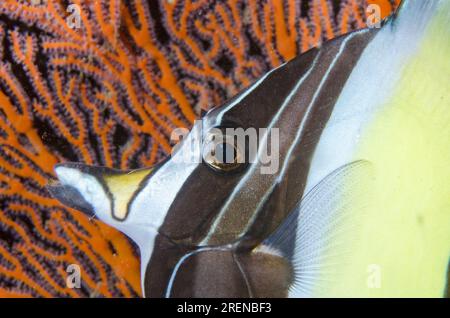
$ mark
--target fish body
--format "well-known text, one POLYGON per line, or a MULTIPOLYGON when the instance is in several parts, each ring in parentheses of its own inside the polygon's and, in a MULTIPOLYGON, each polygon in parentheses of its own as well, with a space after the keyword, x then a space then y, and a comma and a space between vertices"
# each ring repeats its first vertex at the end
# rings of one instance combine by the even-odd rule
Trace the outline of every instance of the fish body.
POLYGON ((140 248, 142 286, 145 297, 299 297, 344 296, 375 297, 442 296, 446 293, 448 265, 450 254, 450 92, 450 2, 434 0, 430 1, 406 1, 398 14, 385 22, 382 28, 363 29, 332 40, 271 71, 225 104, 209 111, 178 146, 173 155, 156 167, 131 171, 123 171, 74 163, 59 164, 55 169, 59 182, 50 184, 49 191, 63 203, 92 215, 123 232, 136 242, 140 248), (240 145, 218 137, 227 137, 230 129, 249 133, 240 145), (230 161, 222 162, 214 156, 230 147, 234 151, 230 161), (192 160, 191 149, 198 150, 203 160, 192 160), (258 147, 252 149, 250 132, 254 132, 258 147), (211 141, 222 140, 211 148, 211 141))

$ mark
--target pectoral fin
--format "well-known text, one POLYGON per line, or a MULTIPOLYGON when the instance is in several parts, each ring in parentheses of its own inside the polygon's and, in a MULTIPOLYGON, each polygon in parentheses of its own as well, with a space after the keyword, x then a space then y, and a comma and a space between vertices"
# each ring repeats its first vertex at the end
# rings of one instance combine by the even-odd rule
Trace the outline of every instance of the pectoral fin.
POLYGON ((346 165, 334 171, 327 176, 308 193, 304 197, 294 210, 280 227, 267 239, 263 243, 263 247, 277 251, 291 262, 293 273, 293 279, 289 288, 289 297, 310 297, 322 294, 333 280, 337 279, 335 269, 346 261, 346 255, 350 252, 353 243, 357 240, 360 227, 360 220, 365 208, 364 203, 369 201, 364 198, 370 195, 371 165, 368 161, 358 161, 346 165))

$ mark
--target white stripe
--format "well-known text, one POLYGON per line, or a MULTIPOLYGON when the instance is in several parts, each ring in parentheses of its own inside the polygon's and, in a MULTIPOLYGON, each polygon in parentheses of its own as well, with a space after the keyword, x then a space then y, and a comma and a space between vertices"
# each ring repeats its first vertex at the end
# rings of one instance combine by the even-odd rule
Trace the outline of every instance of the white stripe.
MULTIPOLYGON (((176 198, 178 194, 193 172, 201 164, 193 160, 186 162, 179 158, 186 154, 181 150, 176 152, 171 159, 161 166, 148 180, 146 185, 137 195, 131 204, 128 218, 121 226, 117 226, 120 230, 132 238, 139 246, 141 253, 141 282, 143 293, 145 293, 144 284, 145 272, 152 255, 154 247, 154 241, 159 229, 164 222, 170 207, 176 198)), ((185 143, 189 146, 192 139, 198 137, 197 130, 202 127, 194 126, 185 143)))
MULTIPOLYGON (((231 195, 227 199, 227 200, 219 213, 216 217, 214 222, 210 230, 207 235, 200 244, 202 245, 206 245, 216 230, 218 226, 224 217, 229 206, 239 192, 242 187, 246 185, 247 182, 250 177, 258 167, 255 163, 250 168, 245 174, 245 175, 234 189, 231 195)), ((311 66, 308 70, 299 80, 289 94, 285 99, 282 105, 270 123, 267 132, 264 136, 262 142, 259 144, 265 144, 267 141, 268 135, 270 131, 278 120, 299 88, 305 80, 311 73, 315 66, 319 58, 320 54, 318 54, 315 58, 311 66)), ((258 158, 264 149, 260 147, 258 150, 258 158)))
POLYGON ((276 180, 265 194, 263 198, 259 202, 257 209, 261 209, 264 203, 272 192, 276 184, 282 180, 286 172, 290 158, 301 137, 310 113, 315 103, 318 96, 321 91, 324 84, 328 78, 331 71, 342 54, 345 48, 348 41, 352 39, 355 35, 364 33, 369 30, 360 30, 362 31, 355 32, 351 34, 342 42, 339 50, 337 54, 328 68, 317 89, 308 107, 305 115, 296 134, 294 141, 291 145, 288 151, 285 159, 280 173, 276 180))
POLYGON ((320 83, 318 88, 313 96, 311 103, 308 106, 307 111, 302 121, 293 143, 292 143, 290 148, 286 156, 286 160, 285 160, 279 176, 277 181, 280 181, 283 177, 287 168, 290 156, 291 156, 303 132, 306 123, 310 113, 315 103, 318 96, 321 91, 324 84, 328 78, 331 71, 342 54, 345 48, 348 41, 352 39, 355 35, 364 33, 369 30, 360 30, 362 31, 355 32, 349 35, 341 44, 339 51, 333 60, 326 72, 320 83))
POLYGON ((436 2, 408 1, 403 5, 401 13, 396 20, 383 27, 365 49, 347 82, 335 106, 314 153, 310 167, 305 193, 311 189, 327 175, 339 167, 358 159, 352 156, 367 125, 373 117, 383 106, 385 101, 389 100, 396 85, 402 74, 402 69, 417 50, 427 25, 435 11, 436 2))
POLYGON ((278 69, 284 66, 286 63, 284 63, 279 66, 278 67, 271 70, 263 76, 242 93, 242 95, 234 101, 228 105, 222 110, 220 112, 217 116, 215 124, 216 126, 221 124, 223 119, 224 114, 234 107, 236 105, 239 103, 246 97, 255 89, 272 73, 278 69))
MULTIPOLYGON (((145 273, 153 252, 155 238, 157 231, 164 222, 171 205, 190 176, 200 164, 195 161, 177 160, 179 156, 184 156, 183 149, 180 149, 174 156, 152 175, 148 182, 132 202, 128 219, 130 219, 128 223, 136 224, 137 226, 128 225, 128 227, 121 229, 124 233, 130 236, 139 246, 141 253, 141 286, 145 297, 144 279, 145 281, 145 273), (155 235, 148 235, 148 232, 141 230, 146 227, 155 230, 155 235), (151 211, 147 210, 151 207, 151 211)), ((240 102, 265 80, 275 69, 269 72, 262 77, 250 87, 237 99, 218 114, 216 121, 218 126, 220 124, 223 116, 226 112, 240 102)), ((195 143, 194 137, 201 136, 201 131, 197 134, 193 133, 194 129, 203 129, 203 127, 194 127, 189 136, 190 139, 185 142, 188 146, 192 140, 195 143)))
MULTIPOLYGON (((411 1, 406 3, 397 19, 393 23, 392 21, 376 34, 374 38, 365 49, 348 80, 336 104, 318 143, 311 162, 304 194, 306 194, 326 176, 336 169, 350 162, 366 158, 356 158, 355 153, 357 148, 360 144, 360 138, 365 132, 374 116, 384 107, 391 97, 398 82, 402 75, 402 70, 420 46, 427 24, 431 19, 436 2, 426 1, 411 1)), ((326 296, 326 285, 311 286, 307 297, 321 297, 326 296)), ((289 290, 289 297, 299 297, 305 296, 300 290, 289 290)))
POLYGON ((168 284, 165 295, 165 298, 170 298, 170 296, 173 286, 174 281, 176 277, 178 271, 181 266, 185 261, 187 259, 191 256, 195 255, 201 252, 208 251, 231 251, 231 246, 227 246, 229 247, 218 247, 212 248, 210 247, 200 248, 185 255, 181 258, 180 259, 175 266, 170 278, 168 284))

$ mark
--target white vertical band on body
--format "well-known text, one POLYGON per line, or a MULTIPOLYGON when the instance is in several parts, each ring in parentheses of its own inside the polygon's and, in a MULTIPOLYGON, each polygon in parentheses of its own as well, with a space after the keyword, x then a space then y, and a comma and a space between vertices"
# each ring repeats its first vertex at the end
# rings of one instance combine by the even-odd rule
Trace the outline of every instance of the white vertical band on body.
POLYGON ((331 71, 334 67, 341 56, 348 42, 349 41, 354 38, 355 35, 367 32, 367 30, 361 30, 353 33, 346 38, 341 44, 338 52, 331 63, 326 72, 313 96, 313 97, 301 122, 295 136, 294 140, 291 144, 287 153, 286 158, 283 163, 280 173, 277 178, 277 182, 274 182, 259 202, 257 209, 261 209, 268 197, 273 190, 277 183, 281 181, 286 173, 288 166, 289 160, 295 148, 299 143, 306 124, 308 120, 313 107, 325 83, 328 78, 331 71))
POLYGON ((401 12, 397 18, 387 23, 375 36, 365 49, 351 74, 340 95, 318 143, 311 162, 305 193, 311 189, 327 175, 339 167, 358 159, 352 157, 366 126, 374 116, 390 98, 402 74, 403 68, 418 50, 427 25, 431 19, 439 2, 438 0, 429 1, 408 1, 403 4, 401 12))
MULTIPOLYGON (((146 269, 153 253, 155 238, 167 215, 172 204, 191 175, 200 164, 195 160, 184 160, 185 152, 181 149, 173 154, 172 158, 155 171, 131 203, 129 215, 126 221, 128 223, 125 229, 119 229, 129 236, 138 244, 141 251, 141 281, 143 293, 145 293, 144 282, 146 269)), ((202 128, 195 125, 192 132, 188 135, 185 145, 189 145, 195 142, 194 138, 198 137, 194 130, 202 128)))
MULTIPOLYGON (((365 30, 355 32, 347 37, 341 44, 338 52, 330 64, 311 100, 311 101, 307 107, 304 117, 300 123, 294 139, 289 148, 279 174, 275 180, 279 180, 282 179, 286 172, 290 156, 298 143, 304 130, 307 121, 314 105, 324 84, 328 78, 331 71, 341 56, 349 40, 353 39, 357 35, 368 31, 366 30, 365 30)), ((214 222, 211 229, 206 237, 202 242, 201 245, 207 244, 223 218, 230 204, 241 191, 241 189, 247 185, 250 178, 255 172, 257 166, 253 165, 241 180, 228 198, 214 222)), ((277 122, 279 118, 300 87, 314 69, 321 55, 319 53, 315 58, 309 70, 301 77, 285 100, 269 125, 269 131, 277 122)), ((273 190, 277 182, 273 182, 259 202, 259 203, 256 209, 260 209, 262 205, 273 190)), ((253 217, 249 222, 248 226, 250 226, 254 220, 253 217)), ((267 133, 264 137, 263 144, 267 140, 267 133)))
MULTIPOLYGON (((249 169, 241 179, 234 189, 230 196, 229 196, 218 214, 215 218, 210 230, 206 236, 199 245, 207 245, 212 236, 216 230, 218 226, 222 220, 229 206, 236 196, 247 183, 249 178, 253 175, 258 167, 258 165, 254 164, 249 169)), ((314 68, 317 62, 318 56, 316 56, 311 66, 308 70, 299 80, 284 101, 282 105, 273 118, 269 124, 266 133, 263 137, 261 144, 263 144, 267 142, 268 135, 271 129, 277 122, 279 118, 293 97, 295 93, 304 81, 310 74, 314 68)), ((258 150, 258 156, 260 156, 260 153, 265 149, 261 146, 258 150)))

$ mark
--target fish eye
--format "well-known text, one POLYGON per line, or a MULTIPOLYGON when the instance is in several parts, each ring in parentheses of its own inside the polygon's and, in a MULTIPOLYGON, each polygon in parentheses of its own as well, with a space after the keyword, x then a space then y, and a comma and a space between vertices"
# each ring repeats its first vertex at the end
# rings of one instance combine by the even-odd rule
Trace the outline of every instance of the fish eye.
POLYGON ((225 172, 235 171, 241 168, 245 165, 245 153, 244 146, 239 144, 236 136, 226 134, 225 129, 213 128, 207 135, 204 142, 202 153, 203 159, 208 166, 215 170, 225 172))

